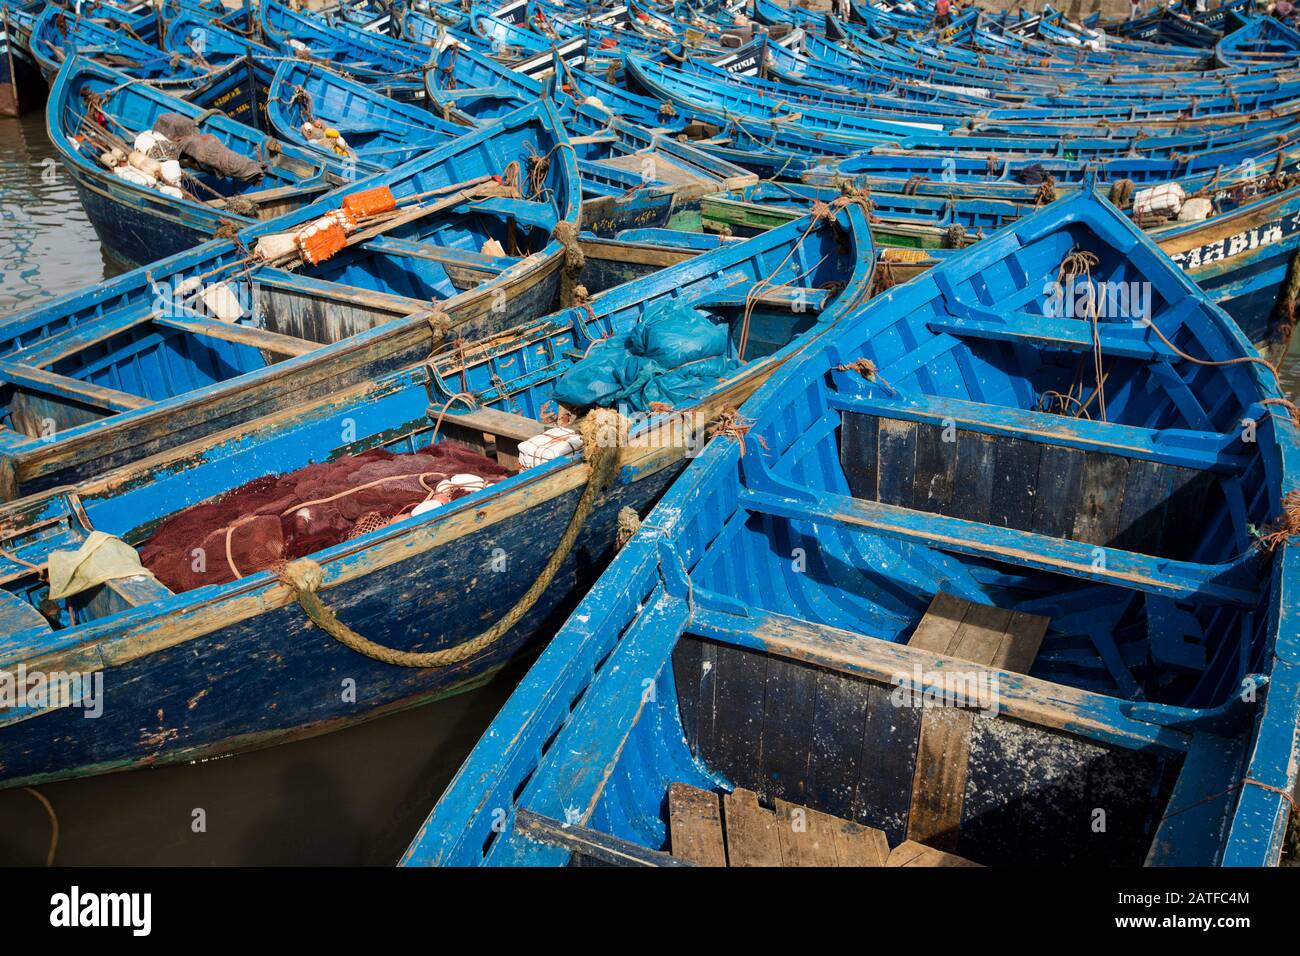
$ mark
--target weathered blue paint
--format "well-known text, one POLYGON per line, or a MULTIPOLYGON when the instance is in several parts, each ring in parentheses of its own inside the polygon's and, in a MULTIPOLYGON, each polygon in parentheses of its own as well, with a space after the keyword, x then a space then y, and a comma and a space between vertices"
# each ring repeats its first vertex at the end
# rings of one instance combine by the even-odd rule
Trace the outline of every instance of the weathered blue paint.
POLYGON ((884 700, 897 684, 934 690, 937 672, 976 666, 905 646, 937 591, 984 605, 1048 616, 1048 634, 1027 674, 999 673, 999 712, 971 722, 970 769, 956 851, 981 862, 1276 865, 1296 779, 1300 632, 1293 623, 1295 544, 1263 551, 1249 529, 1269 527, 1296 488, 1297 426, 1267 408, 1283 394, 1237 327, 1121 213, 1086 192, 1053 204, 872 300, 814 349, 773 376, 743 408, 753 425, 742 438, 717 437, 672 487, 540 657, 454 779, 402 860, 407 865, 564 865, 571 853, 523 834, 513 823, 519 810, 586 827, 655 851, 668 849, 666 789, 675 780, 718 791, 740 786, 885 828, 896 843, 906 832, 917 721, 884 700), (1106 419, 1043 412, 1041 400, 1093 357, 1088 324, 1047 316, 1042 291, 1071 251, 1095 253, 1094 278, 1151 283, 1154 327, 1192 356, 1231 365, 1186 362, 1149 329, 1112 315, 1097 325, 1107 377, 1106 419), (1209 489, 1187 510, 1169 495, 1178 482, 1209 489), (1096 805, 1108 807, 1107 839, 1099 841, 1089 825, 1096 805), (1170 510, 1164 531, 1139 530, 1148 510, 1170 510), (955 432, 951 450, 924 430, 926 422, 955 432), (817 693, 794 711, 793 689, 811 680, 817 693), (858 746, 873 755, 858 775, 858 746), (773 750, 801 746, 782 764, 773 750), (901 789, 883 788, 901 767, 901 789), (1246 439, 1243 418, 1259 425, 1246 439))
MULTIPOLYGON (((412 671, 358 657, 312 627, 269 572, 173 596, 155 582, 128 607, 97 591, 74 601, 75 623, 64 606, 59 627, 31 624, 0 643, 0 664, 10 671, 23 661, 29 669, 107 664, 105 715, 83 729, 77 708, 0 716, 0 780, 10 784, 186 759, 316 732, 467 687, 537 636, 551 632, 612 553, 618 511, 625 506, 644 514, 683 464, 688 444, 655 444, 671 414, 635 427, 623 456, 619 482, 605 497, 545 599, 499 644, 454 668, 412 671), (355 702, 341 693, 346 677, 358 682, 355 702)), ((138 543, 165 516, 266 475, 374 447, 408 452, 438 438, 479 444, 495 424, 447 404, 458 391, 540 435, 556 379, 597 338, 628 329, 653 303, 675 298, 714 313, 738 333, 746 295, 770 278, 790 304, 797 290, 811 303, 807 311, 778 303, 755 308, 747 363, 703 398, 699 409, 706 417, 746 396, 770 372, 822 335, 868 295, 874 259, 862 210, 850 206, 832 220, 798 222, 745 246, 727 246, 593 298, 588 306, 550 315, 482 343, 454 347, 418 368, 220 434, 76 486, 25 499, 0 512, 0 533, 7 554, 38 565, 51 550, 73 547, 94 527, 138 543)), ((583 486, 586 466, 571 456, 533 468, 439 510, 354 539, 313 556, 325 568, 327 601, 350 625, 382 644, 407 649, 453 646, 494 622, 527 590, 554 549, 583 486)), ((26 565, 6 560, 0 570, 14 614, 43 600, 43 586, 26 565)), ((512 435, 499 434, 495 453, 506 455, 512 435)))
POLYGON ((337 155, 319 140, 306 140, 301 131, 302 124, 314 118, 339 131, 353 152, 359 172, 368 173, 391 168, 418 157, 464 133, 466 127, 448 122, 417 106, 396 101, 318 64, 287 60, 277 67, 267 97, 267 116, 277 136, 287 142, 300 143, 322 155, 337 159, 337 155))
POLYGON ((430 321, 435 308, 445 316, 446 333, 477 337, 553 309, 564 246, 553 234, 558 223, 579 224, 579 175, 559 119, 550 105, 540 102, 384 174, 347 186, 279 219, 247 226, 235 240, 214 241, 96 287, 62 297, 0 323, 0 353, 10 365, 28 369, 26 387, 15 383, 4 394, 5 471, 18 479, 4 494, 78 480, 161 450, 420 361, 437 345, 430 321), (337 208, 346 194, 383 185, 402 203, 452 201, 455 208, 400 223, 367 242, 355 243, 317 266, 299 265, 292 273, 252 257, 249 252, 264 235, 295 230, 337 208), (520 199, 493 197, 455 202, 463 189, 499 174, 538 151, 552 154, 540 196, 520 199), (238 329, 222 329, 212 317, 197 295, 222 283, 240 308, 238 329), (465 261, 490 238, 516 254, 501 263, 465 261), (46 386, 30 385, 32 373, 81 392, 80 402, 59 401, 46 386), (265 331, 289 338, 258 339, 265 331), (38 425, 47 417, 58 434, 38 425))

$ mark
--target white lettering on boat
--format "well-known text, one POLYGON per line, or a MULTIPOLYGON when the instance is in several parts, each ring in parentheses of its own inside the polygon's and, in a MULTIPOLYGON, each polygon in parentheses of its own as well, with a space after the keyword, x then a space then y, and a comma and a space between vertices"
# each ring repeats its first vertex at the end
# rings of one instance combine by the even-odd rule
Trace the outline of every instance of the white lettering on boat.
POLYGON ((1192 271, 1226 259, 1232 258, 1268 245, 1275 244, 1300 231, 1300 212, 1251 229, 1240 232, 1186 251, 1171 254, 1170 258, 1185 271, 1192 271))

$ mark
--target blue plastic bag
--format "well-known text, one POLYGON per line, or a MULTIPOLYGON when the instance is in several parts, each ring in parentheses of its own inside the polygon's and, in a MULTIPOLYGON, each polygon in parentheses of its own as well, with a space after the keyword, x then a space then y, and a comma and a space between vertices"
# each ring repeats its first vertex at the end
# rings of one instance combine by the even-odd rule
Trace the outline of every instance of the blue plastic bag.
POLYGON ((679 407, 693 403, 740 365, 731 354, 728 328, 680 301, 668 300, 648 309, 631 331, 595 343, 586 354, 558 379, 554 398, 569 407, 625 407, 633 411, 648 411, 653 402, 679 407))

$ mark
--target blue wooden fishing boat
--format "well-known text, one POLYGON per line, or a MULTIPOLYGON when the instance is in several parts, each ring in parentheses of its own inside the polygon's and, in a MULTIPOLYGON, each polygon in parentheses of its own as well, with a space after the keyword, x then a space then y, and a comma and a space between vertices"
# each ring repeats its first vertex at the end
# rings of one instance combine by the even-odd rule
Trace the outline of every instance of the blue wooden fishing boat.
POLYGON ((541 96, 541 87, 539 83, 482 53, 476 52, 457 37, 445 37, 438 51, 434 68, 424 72, 423 81, 430 109, 436 109, 446 116, 453 110, 458 110, 478 121, 489 121, 541 96))
MULTIPOLYGON (((165 52, 191 60, 211 71, 214 78, 186 94, 186 98, 204 108, 219 109, 231 119, 260 130, 268 131, 265 115, 269 88, 281 58, 269 47, 249 35, 255 30, 237 22, 233 16, 211 18, 190 9, 183 9, 177 13, 165 17, 165 27, 160 46, 165 52)), ((248 20, 248 11, 235 11, 248 20)))
POLYGON ((510 23, 486 12, 472 11, 468 18, 468 25, 473 32, 489 41, 494 54, 507 61, 522 59, 525 55, 545 52, 559 41, 559 37, 548 37, 532 31, 528 27, 510 23))
POLYGON ((84 18, 62 5, 34 1, 22 3, 8 2, 0 5, 7 19, 5 32, 12 45, 8 61, 0 61, 0 76, 8 68, 24 110, 38 104, 67 52, 69 22, 72 26, 73 42, 110 65, 128 69, 141 69, 144 76, 176 82, 180 86, 202 83, 200 73, 188 64, 161 64, 151 48, 171 16, 207 22, 232 22, 239 13, 226 10, 220 3, 201 3, 196 0, 160 0, 159 4, 143 3, 121 6, 103 3, 87 8, 84 18))
POLYGON ((955 117, 905 117, 839 105, 827 107, 796 99, 793 94, 769 93, 731 77, 698 76, 666 66, 650 64, 628 54, 629 77, 650 94, 671 101, 681 114, 708 117, 717 122, 742 120, 755 132, 773 121, 791 125, 826 139, 848 138, 875 152, 902 150, 910 152, 937 151, 952 155, 1057 156, 1085 160, 1121 155, 1161 156, 1192 155, 1275 134, 1289 133, 1295 126, 1294 112, 1276 116, 1262 114, 1251 124, 1162 129, 1152 136, 1149 128, 1063 129, 1051 122, 1003 128, 994 123, 962 124, 967 127, 957 132, 955 117))
MULTIPOLYGON (((613 553, 621 509, 644 513, 681 467, 704 422, 747 395, 772 370, 810 344, 866 298, 873 261, 863 211, 852 205, 743 244, 731 245, 593 298, 589 303, 429 357, 426 363, 348 388, 332 388, 329 398, 223 432, 71 488, 54 489, 1 510, 0 613, 11 626, 0 657, 5 672, 100 672, 111 703, 95 721, 83 721, 79 697, 61 706, 0 711, 0 786, 188 760, 314 734, 473 687, 533 638, 550 632, 613 553), (412 516, 404 506, 392 522, 371 520, 277 570, 257 568, 234 535, 254 531, 232 512, 231 547, 214 548, 206 570, 175 575, 154 560, 169 553, 153 537, 177 534, 188 508, 222 495, 243 494, 312 464, 321 468, 385 452, 429 482, 449 454, 489 472, 491 484, 412 516), (559 410, 560 381, 601 338, 628 336, 686 310, 693 324, 712 324, 729 359, 698 375, 696 387, 673 405, 630 424, 604 408, 587 413, 578 428, 586 450, 530 464, 520 446, 548 431, 546 409, 559 410), (77 550, 96 532, 117 539, 119 554, 141 553, 176 592, 156 576, 114 578, 65 597, 53 596, 36 569, 61 565, 60 551, 77 550), (357 696, 340 692, 340 674, 356 681, 357 696)), ((293 514, 296 522, 330 503, 303 500, 293 514)))
POLYGON ((863 153, 806 166, 798 177, 811 184, 847 185, 902 191, 921 189, 928 183, 939 184, 943 194, 955 196, 996 196, 1012 199, 1037 189, 1047 176, 1057 185, 1079 185, 1091 176, 1109 186, 1125 180, 1139 187, 1176 180, 1192 191, 1225 180, 1256 177, 1266 170, 1288 171, 1293 168, 1300 154, 1288 139, 1280 143, 1276 137, 1265 137, 1202 153, 1159 158, 1121 156, 1090 163, 1056 157, 980 157, 918 152, 863 153))
POLYGON ((0 324, 0 375, 10 411, 0 434, 0 499, 86 478, 184 442, 307 401, 421 360, 447 336, 478 337, 552 310, 579 231, 580 178, 559 117, 547 103, 535 104, 388 172, 344 187, 295 211, 5 319, 0 324))
POLYGON ((766 129, 773 120, 788 122, 820 137, 848 139, 864 148, 903 137, 922 130, 941 130, 951 125, 940 122, 900 121, 896 119, 878 118, 861 111, 823 109, 804 103, 782 102, 742 83, 724 85, 661 65, 648 62, 632 54, 624 54, 624 67, 633 83, 650 97, 673 103, 678 112, 698 114, 725 123, 732 117, 739 117, 751 128, 766 129))
POLYGON ((467 131, 465 126, 448 121, 416 105, 395 100, 316 63, 288 59, 278 66, 268 91, 266 117, 276 135, 285 142, 298 143, 333 160, 351 160, 364 175, 397 166, 451 140, 467 131), (339 133, 339 137, 325 137, 316 122, 339 133))
POLYGON ((31 29, 31 52, 48 84, 52 86, 63 62, 82 49, 99 62, 127 73, 133 78, 170 88, 172 92, 183 94, 199 88, 213 79, 213 70, 187 56, 169 56, 155 46, 91 17, 78 16, 56 5, 46 6, 31 29))
POLYGON ((1300 637, 1291 615, 1298 431, 1274 374, 1230 321, 1119 212, 1085 193, 1060 201, 874 300, 769 381, 744 408, 745 422, 716 437, 673 487, 537 661, 460 770, 405 855, 406 865, 712 864, 983 865, 1277 865, 1296 783, 1300 637), (1148 290, 1121 308, 1103 305, 1119 287, 1148 290))
POLYGON ((592 20, 568 21, 557 19, 554 23, 560 32, 569 37, 582 37, 587 41, 591 58, 596 59, 603 56, 618 57, 624 52, 631 51, 647 56, 661 56, 665 49, 665 41, 646 38, 618 26, 604 24, 592 20))
MULTIPOLYGON (((1300 186, 1285 187, 1286 179, 1270 172, 1253 178, 1205 181, 1201 187, 1214 212, 1206 218, 1189 221, 1166 219, 1143 221, 1150 235, 1238 324, 1249 339, 1276 363, 1287 355, 1300 305, 1297 259, 1300 254, 1300 186)), ((962 246, 982 238, 996 227, 1027 214, 1058 189, 1054 183, 1034 199, 1019 202, 892 193, 873 188, 869 194, 875 238, 881 245, 928 248, 962 246)), ((783 183, 763 183, 709 196, 702 203, 702 227, 744 237, 805 214, 813 203, 828 201, 841 193, 839 188, 783 183)))
POLYGON ((588 202, 584 204, 584 229, 606 237, 626 228, 662 225, 668 216, 681 216, 698 212, 703 197, 723 190, 755 183, 755 174, 686 143, 651 132, 633 123, 626 122, 596 106, 569 100, 564 119, 578 158, 588 202), (668 199, 664 217, 647 213, 656 205, 655 195, 668 199))
MULTIPOLYGON (((1168 47, 1160 47, 1136 59, 1082 50, 1081 43, 1095 44, 1070 35, 1076 53, 1067 55, 1059 46, 1044 48, 1025 47, 1010 60, 999 54, 984 53, 971 65, 955 67, 948 46, 939 47, 921 40, 901 40, 891 45, 865 37, 848 27, 849 38, 839 45, 812 40, 809 47, 815 54, 842 65, 876 65, 912 79, 961 84, 988 84, 1003 76, 1012 91, 1032 92, 1039 98, 1046 96, 1060 102, 1096 97, 1109 98, 1139 93, 1156 98, 1210 90, 1227 77, 1248 86, 1251 78, 1238 69, 1215 70, 1202 51, 1191 51, 1182 60, 1168 47), (1063 87, 1062 80, 1074 82, 1069 88, 1063 87), (915 62, 905 56, 914 51, 915 62)), ((1005 95, 997 85, 988 87, 991 96, 1005 95)))
MULTIPOLYGON (((706 79, 767 94, 769 105, 774 106, 783 99, 791 110, 797 110, 806 104, 825 109, 866 113, 870 115, 917 123, 918 127, 951 128, 970 123, 972 119, 969 109, 959 104, 940 101, 911 100, 883 95, 872 95, 868 101, 859 95, 804 85, 796 85, 766 78, 756 73, 742 72, 743 79, 738 81, 735 63, 742 64, 747 52, 743 49, 712 63, 701 60, 689 60, 679 65, 682 70, 702 76, 706 79)), ((991 109, 987 114, 992 119, 1014 114, 991 109)), ((760 44, 756 49, 767 50, 766 44, 760 44)))
POLYGON ((304 55, 323 61, 386 94, 402 100, 418 99, 423 93, 422 75, 432 56, 427 48, 340 23, 332 26, 319 19, 294 11, 275 0, 261 0, 257 8, 261 36, 283 56, 300 57, 304 55))
POLYGON ((47 132, 106 251, 126 264, 141 264, 174 254, 209 239, 220 229, 236 229, 260 219, 269 219, 306 204, 346 181, 342 156, 331 159, 231 121, 219 111, 205 109, 84 58, 74 56, 58 74, 47 104, 47 132))
POLYGON ((1215 48, 1216 58, 1226 66, 1238 66, 1254 62, 1268 62, 1279 63, 1293 69, 1300 65, 1300 32, 1272 17, 1266 16, 1247 17, 1243 26, 1223 36, 1215 48))
POLYGON ((466 25, 464 11, 454 8, 455 17, 451 16, 452 11, 443 12, 432 8, 427 16, 413 9, 409 10, 402 14, 400 25, 400 36, 412 42, 437 49, 441 48, 442 41, 448 34, 448 28, 457 28, 457 36, 480 53, 490 54, 491 47, 488 41, 469 30, 463 29, 466 25))
MULTIPOLYGON (((870 208, 874 236, 881 245, 923 247, 962 246, 1035 210, 1033 204, 991 199, 952 199, 936 196, 873 192, 863 198, 870 208)), ((705 197, 702 201, 702 225, 705 230, 743 237, 753 235, 802 215, 815 203, 833 201, 844 193, 833 187, 781 182, 758 182, 705 197)))
MULTIPOLYGON (((734 166, 740 167, 765 178, 798 178, 833 157, 853 156, 860 147, 847 140, 829 140, 773 124, 766 129, 752 131, 747 123, 735 122, 712 125, 705 123, 689 123, 669 104, 627 90, 579 69, 564 70, 564 81, 556 86, 553 95, 563 103, 564 98, 585 102, 651 130, 665 130, 688 136, 693 146, 734 166)), ((511 97, 523 95, 516 90, 511 97)))
POLYGON ((266 69, 273 73, 276 66, 276 52, 247 33, 220 19, 215 20, 189 9, 183 9, 174 15, 168 16, 160 47, 166 52, 189 57, 211 68, 221 68, 236 60, 253 57, 263 61, 266 69))

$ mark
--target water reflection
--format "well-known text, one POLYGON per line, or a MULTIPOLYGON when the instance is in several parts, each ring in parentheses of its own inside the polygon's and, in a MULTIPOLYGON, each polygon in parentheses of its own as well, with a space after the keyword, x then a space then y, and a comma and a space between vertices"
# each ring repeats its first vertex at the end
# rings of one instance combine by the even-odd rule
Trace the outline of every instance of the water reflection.
POLYGON ((5 315, 61 294, 99 281, 121 271, 103 256, 91 225, 85 215, 70 177, 65 174, 45 133, 44 113, 38 110, 19 119, 0 118, 0 140, 8 147, 0 153, 0 315, 5 315))

